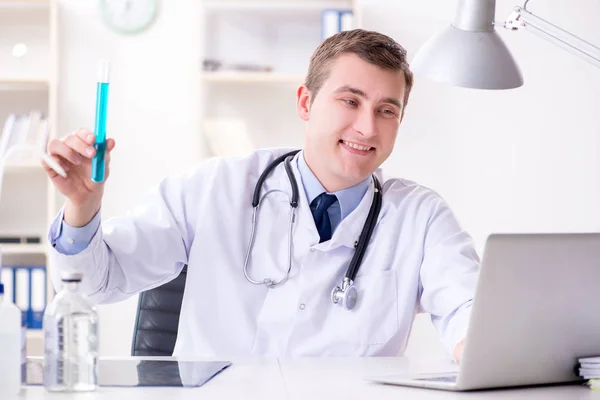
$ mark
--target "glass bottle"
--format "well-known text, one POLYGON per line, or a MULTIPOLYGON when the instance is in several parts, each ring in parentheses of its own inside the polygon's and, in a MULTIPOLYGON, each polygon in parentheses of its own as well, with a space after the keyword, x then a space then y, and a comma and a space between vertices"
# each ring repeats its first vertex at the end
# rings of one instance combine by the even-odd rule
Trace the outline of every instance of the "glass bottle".
POLYGON ((44 372, 44 387, 49 391, 64 391, 73 392, 92 391, 97 388, 98 366, 98 316, 95 308, 79 290, 82 277, 81 272, 69 271, 61 274, 62 288, 48 306, 44 315, 43 327, 45 332, 44 372))

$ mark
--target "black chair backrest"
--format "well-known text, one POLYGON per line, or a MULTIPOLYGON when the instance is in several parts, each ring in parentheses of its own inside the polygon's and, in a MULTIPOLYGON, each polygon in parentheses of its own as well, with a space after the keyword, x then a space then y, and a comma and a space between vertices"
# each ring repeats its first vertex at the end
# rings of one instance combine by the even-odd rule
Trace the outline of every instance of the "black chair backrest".
POLYGON ((177 336, 179 319, 188 266, 184 266, 183 270, 176 278, 169 282, 153 289, 140 293, 139 297, 131 350, 131 356, 172 356, 177 336))

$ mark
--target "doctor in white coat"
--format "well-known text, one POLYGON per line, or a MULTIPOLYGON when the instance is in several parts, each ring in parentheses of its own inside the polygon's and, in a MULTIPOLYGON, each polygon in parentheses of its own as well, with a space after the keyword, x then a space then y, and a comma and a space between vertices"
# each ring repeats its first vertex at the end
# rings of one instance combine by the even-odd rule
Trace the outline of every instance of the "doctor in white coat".
MULTIPOLYGON (((174 279, 187 264, 188 270, 174 355, 205 357, 282 356, 397 356, 404 351, 416 311, 429 313, 449 354, 459 361, 480 263, 471 238, 461 227, 447 204, 436 192, 406 179, 385 179, 379 167, 391 154, 413 82, 404 49, 392 39, 375 32, 356 30, 339 33, 321 43, 312 56, 306 80, 297 90, 297 111, 305 126, 305 148, 274 167, 261 185, 255 230, 253 226, 253 193, 263 171, 287 149, 263 149, 242 158, 213 159, 179 175, 164 179, 127 215, 100 221, 104 185, 90 181, 90 160, 94 153, 94 134, 84 129, 49 143, 48 153, 69 171, 65 179, 43 164, 49 177, 67 201, 49 230, 53 262, 61 269, 75 268, 83 272, 82 290, 96 303, 116 302, 174 279), (363 253, 357 271, 346 274, 356 252, 363 253), (298 203, 291 218, 292 180, 296 181, 298 203), (372 229, 370 239, 360 238, 364 227, 372 229)), ((60 270, 52 270, 53 285, 60 287, 60 270)), ((107 168, 116 142, 108 140, 107 168)))

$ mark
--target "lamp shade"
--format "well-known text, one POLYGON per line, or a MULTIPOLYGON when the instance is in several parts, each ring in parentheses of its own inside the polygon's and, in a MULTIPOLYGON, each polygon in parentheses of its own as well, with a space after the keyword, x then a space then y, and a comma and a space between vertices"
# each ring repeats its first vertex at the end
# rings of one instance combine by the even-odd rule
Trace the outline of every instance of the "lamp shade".
POLYGON ((516 88, 523 85, 523 78, 519 67, 508 49, 495 30, 485 31, 470 31, 459 29, 454 26, 450 25, 426 42, 424 46, 420 49, 411 62, 411 68, 416 75, 420 75, 431 80, 457 86, 469 88, 495 90, 516 88))

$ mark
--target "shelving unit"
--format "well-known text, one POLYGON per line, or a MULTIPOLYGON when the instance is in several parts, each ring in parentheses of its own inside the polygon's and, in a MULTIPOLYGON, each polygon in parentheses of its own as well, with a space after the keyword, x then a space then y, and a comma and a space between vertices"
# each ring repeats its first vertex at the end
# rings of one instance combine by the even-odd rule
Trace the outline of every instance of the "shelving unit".
POLYGON ((10 13, 14 13, 15 11, 37 9, 49 9, 51 6, 52 0, 0 0, 0 11, 6 11, 10 13))
MULTIPOLYGON (((301 146, 303 142, 303 123, 296 114, 296 90, 304 81, 311 55, 322 40, 322 13, 326 10, 351 10, 353 14, 353 27, 361 26, 361 15, 357 0, 203 0, 201 4, 202 47, 199 80, 201 87, 201 108, 200 113, 202 121, 223 121, 223 126, 240 127, 240 142, 251 143, 257 148, 268 146, 301 146), (205 69, 204 60, 209 62, 205 69)), ((201 124, 201 131, 210 148, 224 148, 215 143, 210 143, 219 132, 208 132, 205 124, 201 124)), ((236 136, 232 131, 223 136, 236 136)))
POLYGON ((25 162, 19 161, 21 162, 15 162, 11 163, 5 167, 5 173, 10 174, 16 173, 43 172, 42 167, 41 169, 41 164, 31 161, 23 161, 25 162))
POLYGON ((43 244, 1 244, 0 248, 2 251, 3 257, 17 256, 21 255, 42 254, 46 254, 46 246, 43 244))
POLYGON ((209 0, 203 2, 204 8, 212 10, 243 11, 256 11, 264 13, 275 13, 284 10, 300 11, 305 10, 311 10, 319 12, 324 9, 333 8, 353 8, 352 1, 344 0, 305 0, 307 1, 296 0, 253 1, 227 0, 220 1, 218 0, 209 0))
POLYGON ((282 83, 301 84, 305 77, 303 74, 267 72, 248 72, 227 71, 223 72, 205 72, 201 73, 201 79, 203 82, 224 83, 282 83))
POLYGON ((27 80, 9 79, 0 80, 0 91, 47 91, 49 87, 49 82, 46 80, 27 80))
MULTIPOLYGON (((48 139, 56 137, 57 115, 58 55, 58 20, 57 0, 0 0, 0 125, 0 133, 9 114, 25 114, 37 109, 48 119, 48 139)), ((46 238, 49 224, 57 210, 56 192, 37 159, 10 159, 4 170, 0 202, 0 236, 40 236, 41 244, 0 244, 2 265, 45 265, 48 272, 51 267, 48 263, 46 238)), ((29 355, 41 355, 43 350, 43 332, 39 330, 27 330, 27 347, 29 355)), ((47 272, 46 286, 47 302, 52 299, 54 292, 47 272)))

